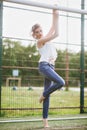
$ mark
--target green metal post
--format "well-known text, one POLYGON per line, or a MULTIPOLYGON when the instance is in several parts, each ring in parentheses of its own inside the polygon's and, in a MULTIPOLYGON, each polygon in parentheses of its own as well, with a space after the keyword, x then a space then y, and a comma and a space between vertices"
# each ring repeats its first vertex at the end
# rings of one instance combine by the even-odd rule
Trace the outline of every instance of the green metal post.
MULTIPOLYGON (((80 62, 81 71, 80 80, 80 85, 81 83, 80 90, 80 113, 84 113, 84 14, 81 14, 81 54, 80 59, 81 57, 80 62)), ((85 1, 83 0, 81 0, 81 9, 84 9, 84 5, 85 1)))
POLYGON ((3 17, 2 19, 3 15, 3 3, 4 2, 0 1, 0 117, 1 115, 1 93, 2 79, 2 21, 3 17))

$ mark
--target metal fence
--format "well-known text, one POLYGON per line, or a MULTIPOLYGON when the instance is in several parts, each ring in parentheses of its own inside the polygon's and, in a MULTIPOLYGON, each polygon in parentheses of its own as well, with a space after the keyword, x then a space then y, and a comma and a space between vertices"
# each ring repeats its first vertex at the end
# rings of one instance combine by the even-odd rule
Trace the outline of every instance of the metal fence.
MULTIPOLYGON (((35 56, 32 52, 33 47, 35 42, 31 39, 22 37, 14 36, 16 37, 8 36, 10 35, 4 36, 2 34, 2 18, 5 26, 4 29, 8 26, 5 25, 5 18, 3 18, 3 14, 7 15, 5 9, 8 9, 8 15, 13 15, 11 14, 13 10, 17 12, 19 12, 19 17, 24 11, 25 15, 27 12, 27 17, 31 15, 30 14, 38 16, 36 15, 42 15, 45 19, 47 14, 48 16, 48 20, 49 22, 50 12, 48 11, 42 11, 42 9, 39 11, 26 6, 26 8, 16 5, 17 6, 10 5, 5 2, 0 1, 0 56, 0 111, 1 116, 10 117, 30 116, 35 115, 40 115, 42 110, 42 106, 38 101, 39 97, 41 94, 43 90, 43 77, 39 74, 38 69, 38 58, 37 50, 34 51, 36 51, 35 56), (18 54, 17 47, 21 47, 21 48, 25 47, 26 44, 31 44, 31 51, 30 49, 28 54, 27 51, 25 51, 21 50, 18 54), (15 51, 13 44, 16 43, 21 45, 16 47, 17 48, 15 51), (18 56, 15 58, 16 54, 18 56), (24 58, 28 56, 28 58, 24 58), (8 46, 11 45, 10 47, 8 46), (33 58, 35 57, 36 59, 33 58)), ((57 46, 58 52, 58 59, 56 62, 56 71, 61 75, 62 75, 66 82, 66 87, 65 85, 64 91, 57 91, 51 95, 51 100, 49 113, 50 115, 55 114, 53 115, 60 114, 65 114, 82 113, 87 112, 87 57, 87 47, 86 42, 87 42, 86 38, 84 39, 85 26, 87 26, 87 17, 85 17, 82 13, 81 17, 80 15, 76 16, 76 15, 60 13, 60 21, 65 19, 64 26, 65 24, 66 28, 66 32, 62 32, 63 28, 62 27, 63 25, 61 25, 60 30, 60 37, 58 41, 54 41, 55 46, 57 46), (72 32, 74 28, 74 34, 76 29, 80 31, 81 33, 77 34, 77 39, 74 43, 75 38, 71 37, 73 33, 69 34, 71 29, 72 32), (75 22, 79 24, 79 26, 81 22, 81 30, 80 30, 78 25, 75 26, 75 22), (71 20, 73 20, 72 25, 73 23, 73 28, 70 28, 71 20), (61 39, 63 34, 63 40, 59 40, 61 39), (66 33, 65 37, 64 33, 66 33)), ((16 21, 13 23, 17 24, 17 19, 13 19, 16 21)), ((10 17, 8 21, 12 20, 13 17, 10 17)), ((21 21, 19 21, 19 26, 21 23, 21 21)), ((82 4, 82 8, 84 8, 83 5, 85 4, 82 4)), ((12 31, 14 32, 14 27, 12 31)), ((13 12, 14 17, 15 17, 14 13, 13 12)), ((23 16, 22 19, 20 20, 23 20, 23 16)), ((23 30, 24 32, 24 27, 23 30)), ((9 34, 9 29, 8 32, 9 34)))

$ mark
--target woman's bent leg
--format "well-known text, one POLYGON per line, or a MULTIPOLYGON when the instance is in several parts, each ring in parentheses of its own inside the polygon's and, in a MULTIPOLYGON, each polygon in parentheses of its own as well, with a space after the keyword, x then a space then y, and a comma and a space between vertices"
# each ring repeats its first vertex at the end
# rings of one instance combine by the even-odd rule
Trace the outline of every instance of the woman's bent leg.
POLYGON ((56 90, 61 88, 61 87, 65 85, 65 82, 61 76, 60 76, 56 73, 51 65, 47 64, 44 65, 43 63, 42 66, 40 68, 41 73, 46 77, 48 77, 50 80, 54 82, 54 83, 55 84, 51 85, 50 86, 43 94, 43 96, 47 98, 49 95, 50 94, 56 90))

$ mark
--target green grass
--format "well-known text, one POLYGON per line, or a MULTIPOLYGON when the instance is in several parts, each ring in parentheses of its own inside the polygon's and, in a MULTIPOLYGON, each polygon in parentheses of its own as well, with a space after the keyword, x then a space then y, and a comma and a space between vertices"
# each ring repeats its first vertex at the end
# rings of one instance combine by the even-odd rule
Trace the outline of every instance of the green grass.
MULTIPOLYGON (((87 130, 87 119, 81 119, 77 118, 79 119, 67 120, 63 120, 49 121, 49 124, 51 128, 49 129, 45 129, 48 130, 87 130)), ((27 122, 13 123, 0 123, 0 130, 46 130, 44 129, 43 128, 43 122, 41 121, 37 121, 39 122, 27 122)), ((73 116, 76 117, 81 117, 81 115, 75 115, 77 116, 73 116)), ((87 115, 83 115, 86 116, 87 116, 87 115)), ((65 115, 64 117, 66 117, 65 115)), ((63 119, 63 116, 62 117, 63 119)))
MULTIPOLYGON (((29 91, 27 87, 21 87, 16 90, 17 91, 13 90, 12 91, 12 87, 2 87, 2 108, 42 108, 42 104, 41 104, 38 102, 39 98, 40 94, 41 96, 42 90, 43 89, 34 89, 30 91, 29 91)), ((80 105, 80 94, 79 92, 71 91, 57 91, 52 94, 51 93, 50 104, 50 108, 63 107, 79 107, 80 105)), ((34 116, 43 114, 42 113, 42 109, 40 110, 21 110, 17 109, 19 110, 2 110, 2 116, 7 117, 18 117, 31 116, 33 115, 34 116)), ((49 111, 49 115, 55 115, 53 114, 57 115, 72 114, 79 114, 79 109, 50 109, 49 111)), ((87 95, 87 92, 85 92, 85 106, 87 106, 87 97, 86 99, 87 95)))

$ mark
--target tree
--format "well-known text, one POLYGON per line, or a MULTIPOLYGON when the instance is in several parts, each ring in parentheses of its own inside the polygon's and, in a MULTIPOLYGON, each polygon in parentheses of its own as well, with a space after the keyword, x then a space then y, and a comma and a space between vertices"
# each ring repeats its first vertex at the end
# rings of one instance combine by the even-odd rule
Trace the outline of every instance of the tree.
MULTIPOLYGON (((43 81, 42 77, 38 71, 38 63, 40 56, 37 49, 35 44, 30 44, 27 46, 22 45, 21 42, 8 39, 5 39, 3 42, 3 66, 6 66, 6 69, 3 69, 3 79, 5 82, 6 78, 7 77, 12 76, 12 70, 16 68, 19 69, 19 73, 21 78, 22 78, 22 84, 27 85, 29 84, 34 85, 39 85, 43 83, 43 81)), ((74 82, 75 86, 76 84, 80 79, 80 53, 68 52, 68 59, 69 73, 68 71, 69 77, 69 85, 72 85, 74 82)), ((57 73, 60 74, 66 81, 66 66, 67 62, 66 57, 66 50, 57 50, 58 52, 58 57, 56 61, 56 65, 55 68, 57 73)), ((87 52, 85 52, 85 64, 87 63, 87 52)), ((85 70, 85 76, 87 80, 87 74, 85 70)), ((87 65, 85 65, 85 68, 87 70, 87 65)))

